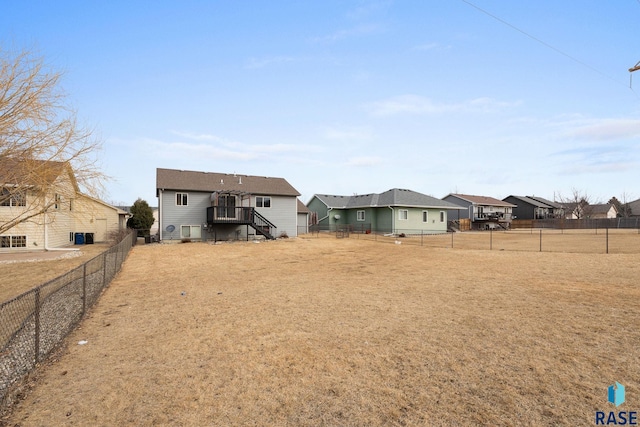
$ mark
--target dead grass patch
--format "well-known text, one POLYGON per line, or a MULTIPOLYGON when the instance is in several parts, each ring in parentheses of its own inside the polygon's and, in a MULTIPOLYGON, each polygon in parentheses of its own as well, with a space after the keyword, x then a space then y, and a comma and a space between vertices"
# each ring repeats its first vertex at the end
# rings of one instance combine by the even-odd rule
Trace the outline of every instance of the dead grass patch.
POLYGON ((639 296, 637 255, 616 255, 460 250, 371 243, 367 240, 300 238, 261 243, 151 245, 134 247, 120 274, 79 329, 70 335, 64 355, 39 375, 37 386, 6 422, 11 425, 427 425, 563 425, 592 424, 596 410, 609 410, 605 389, 615 380, 627 385, 627 408, 640 408, 639 296))
MULTIPOLYGON (((69 256, 63 252, 56 252, 60 256, 54 259, 40 260, 41 254, 36 252, 20 254, 20 261, 0 262, 0 275, 2 282, 0 286, 0 302, 4 302, 52 279, 64 274, 88 261, 106 250, 111 246, 108 244, 80 245, 79 255, 69 256)), ((4 258, 0 253, 0 261, 4 259, 14 259, 13 254, 7 254, 4 258)))

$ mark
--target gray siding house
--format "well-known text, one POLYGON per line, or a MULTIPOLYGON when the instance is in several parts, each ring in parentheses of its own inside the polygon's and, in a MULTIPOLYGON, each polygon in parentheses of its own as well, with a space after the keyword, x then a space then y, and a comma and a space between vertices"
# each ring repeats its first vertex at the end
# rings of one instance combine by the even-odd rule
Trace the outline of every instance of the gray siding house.
POLYGON ((447 211, 461 208, 442 200, 410 190, 395 188, 379 194, 371 194, 347 196, 315 194, 307 204, 315 226, 322 230, 332 231, 341 228, 347 227, 353 231, 367 233, 371 232, 400 234, 431 233, 445 233, 447 229, 447 211))
POLYGON ((298 235, 305 234, 309 232, 309 223, 310 217, 309 219, 310 212, 306 205, 298 199, 297 202, 297 213, 298 217, 297 221, 298 225, 297 228, 298 235))
POLYGON ((455 220, 470 219, 470 228, 473 230, 482 230, 498 228, 509 229, 512 218, 512 209, 516 207, 515 205, 492 197, 460 194, 449 194, 442 199, 466 209, 458 211, 459 217, 450 219, 455 220))
POLYGON ((545 219, 552 218, 553 212, 552 206, 531 197, 510 195, 502 200, 517 206, 512 209, 513 219, 545 219))
POLYGON ((630 216, 636 217, 640 216, 640 199, 636 200, 628 203, 630 211, 630 216))
POLYGON ((159 240, 229 240, 272 239, 283 236, 297 237, 298 215, 297 203, 300 193, 283 178, 164 169, 157 168, 156 193, 158 200, 158 226, 159 240))

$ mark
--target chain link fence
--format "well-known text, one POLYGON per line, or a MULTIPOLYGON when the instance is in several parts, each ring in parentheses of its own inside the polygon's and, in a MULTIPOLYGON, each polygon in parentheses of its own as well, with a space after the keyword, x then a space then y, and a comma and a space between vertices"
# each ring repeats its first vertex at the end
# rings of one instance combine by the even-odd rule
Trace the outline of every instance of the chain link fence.
POLYGON ((527 229, 474 231, 439 233, 433 233, 422 230, 410 229, 396 229, 392 231, 361 230, 350 226, 334 227, 323 227, 313 226, 307 236, 318 237, 350 238, 371 241, 437 248, 483 250, 519 251, 528 252, 547 252, 621 254, 640 254, 640 229, 630 228, 575 228, 555 229, 551 228, 527 229))
POLYGON ((50 354, 78 324, 88 310, 98 299, 101 292, 114 278, 132 247, 136 242, 136 232, 129 233, 117 244, 80 266, 66 273, 12 299, 0 304, 0 402, 4 402, 11 387, 19 381, 50 354))

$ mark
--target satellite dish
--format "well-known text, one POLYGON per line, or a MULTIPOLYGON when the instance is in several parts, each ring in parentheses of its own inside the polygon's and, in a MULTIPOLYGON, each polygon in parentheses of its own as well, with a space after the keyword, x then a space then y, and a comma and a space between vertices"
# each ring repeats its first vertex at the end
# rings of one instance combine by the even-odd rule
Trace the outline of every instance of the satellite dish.
POLYGON ((340 219, 340 215, 339 214, 335 214, 334 217, 337 221, 338 220, 340 219))
POLYGON ((166 231, 170 233, 173 233, 171 232, 175 231, 175 226, 173 225, 169 225, 166 227, 166 231))

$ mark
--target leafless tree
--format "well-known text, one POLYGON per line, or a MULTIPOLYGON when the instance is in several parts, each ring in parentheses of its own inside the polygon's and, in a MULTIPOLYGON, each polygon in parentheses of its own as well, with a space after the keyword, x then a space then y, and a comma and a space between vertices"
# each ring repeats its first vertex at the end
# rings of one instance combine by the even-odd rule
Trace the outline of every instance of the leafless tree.
POLYGON ((558 200, 563 204, 566 214, 572 214, 577 219, 581 219, 588 218, 591 214, 591 210, 590 205, 594 203, 591 196, 585 191, 584 192, 575 188, 571 189, 571 195, 567 197, 564 197, 558 192, 558 200))
POLYGON ((76 112, 67 105, 65 95, 60 86, 62 73, 48 68, 43 59, 34 55, 30 51, 12 52, 0 49, 0 234, 20 223, 34 220, 61 202, 64 195, 60 194, 51 195, 52 187, 60 185, 60 179, 68 180, 73 192, 79 190, 91 195, 98 196, 106 177, 96 164, 96 153, 101 147, 100 141, 95 138, 93 130, 79 125, 76 112))
POLYGON ((619 198, 615 197, 615 196, 611 198, 607 203, 612 204, 617 208, 618 216, 625 218, 631 217, 632 213, 631 207, 629 204, 629 196, 627 192, 623 192, 619 198))

